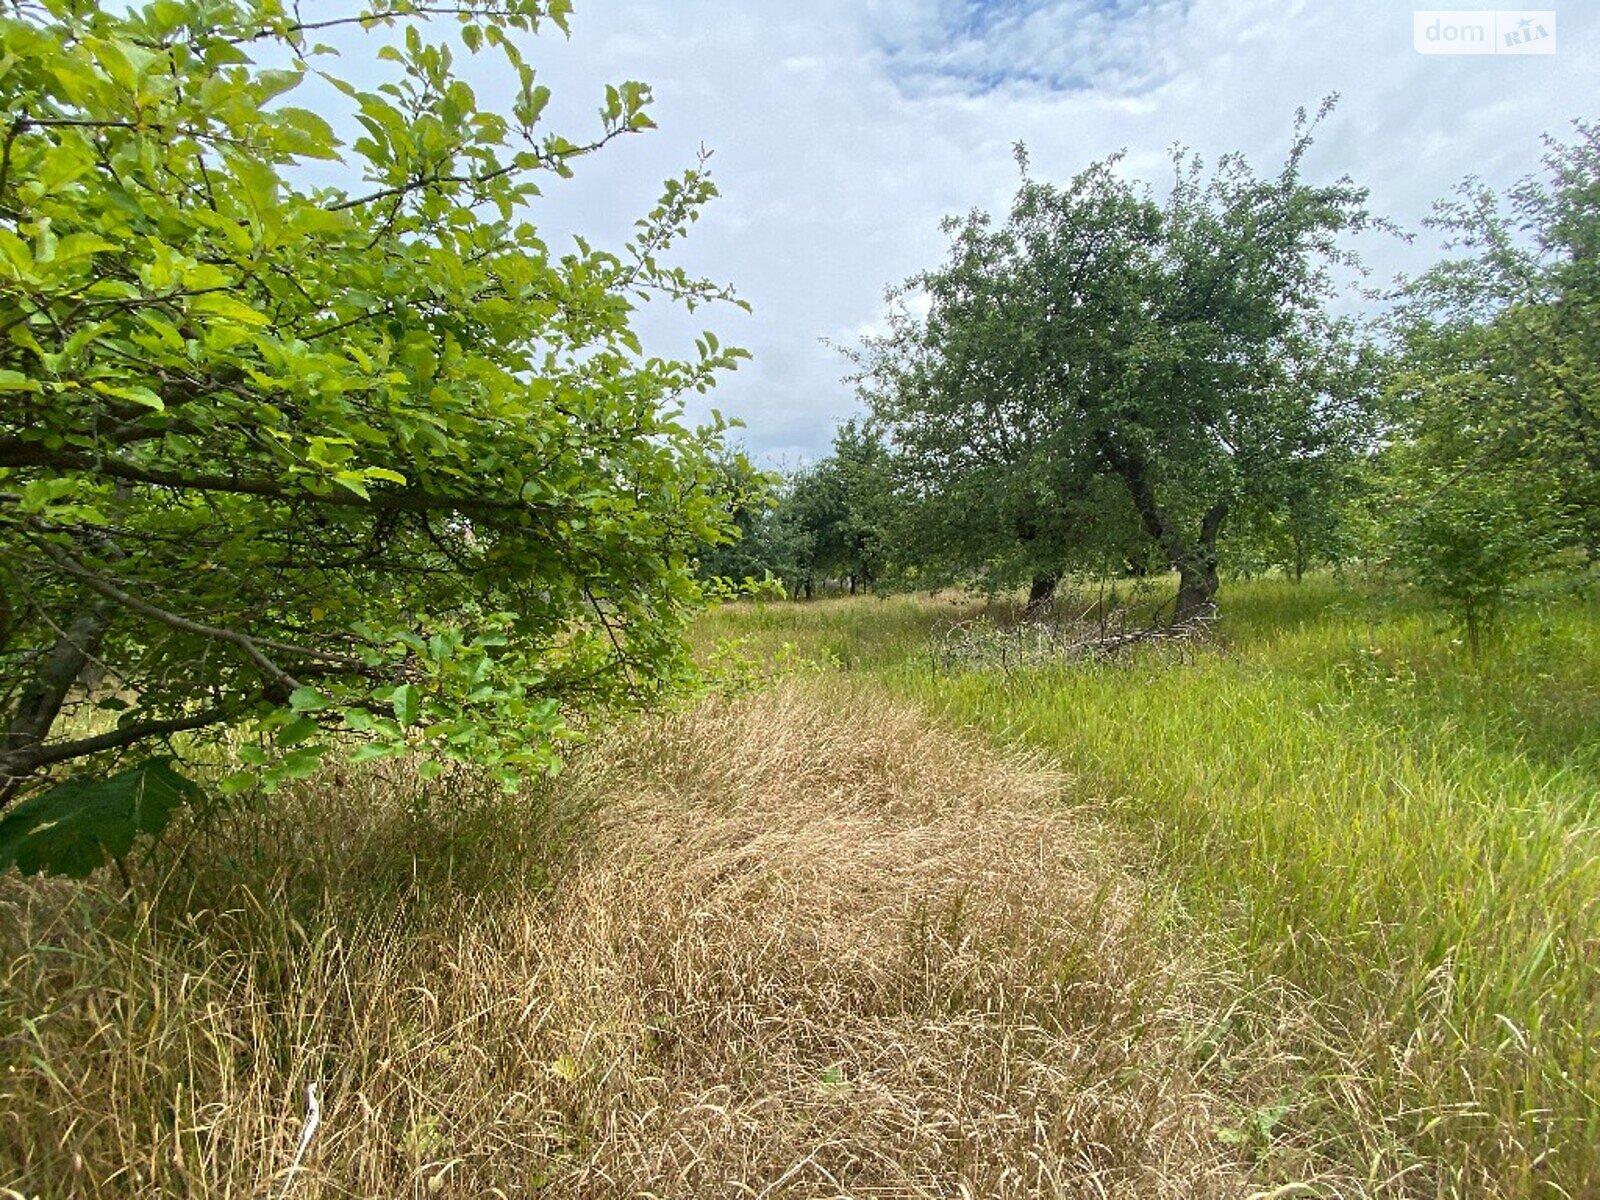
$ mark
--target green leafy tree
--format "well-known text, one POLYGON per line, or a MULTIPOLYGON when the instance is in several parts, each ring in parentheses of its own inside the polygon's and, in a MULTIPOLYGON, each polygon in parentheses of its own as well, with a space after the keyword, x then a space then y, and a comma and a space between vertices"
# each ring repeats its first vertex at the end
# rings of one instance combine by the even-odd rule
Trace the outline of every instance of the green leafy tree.
POLYGON ((926 319, 901 306, 892 316, 890 334, 860 353, 862 389, 894 444, 903 489, 927 514, 945 513, 943 549, 964 570, 1028 572, 1036 600, 1048 595, 1061 571, 1097 563, 1126 544, 1131 522, 1180 576, 1175 615, 1182 621, 1209 610, 1216 595, 1219 535, 1232 512, 1276 508, 1295 485, 1296 465, 1363 437, 1371 375, 1351 325, 1331 315, 1336 268, 1355 265, 1338 239, 1369 224, 1364 192, 1345 179, 1324 186, 1306 182, 1301 169, 1315 123, 1301 114, 1290 155, 1276 176, 1258 177, 1240 155, 1227 156, 1208 177, 1198 159, 1175 151, 1176 183, 1163 203, 1121 176, 1115 159, 1097 163, 1060 188, 1025 176, 1008 217, 1000 224, 981 212, 946 224, 954 242, 946 265, 911 278, 904 288, 930 302, 926 319))
POLYGON ((1311 569, 1330 566, 1337 568, 1362 554, 1364 526, 1360 518, 1377 482, 1370 447, 1343 445, 1280 463, 1281 485, 1264 505, 1241 504, 1228 561, 1235 571, 1278 569, 1297 582, 1311 569))
POLYGON ((637 305, 654 297, 692 307, 730 295, 664 259, 714 193, 703 163, 673 181, 620 250, 549 245, 528 217, 542 181, 570 175, 581 157, 650 125, 648 88, 630 81, 604 88, 594 129, 576 141, 544 127, 548 92, 525 57, 528 34, 567 25, 567 0, 462 0, 443 9, 387 0, 340 14, 267 0, 156 0, 141 7, 24 0, 0 11, 0 806, 53 780, 71 763, 147 751, 177 734, 246 730, 245 767, 229 787, 310 772, 335 733, 364 735, 363 756, 410 752, 487 764, 507 782, 552 763, 554 748, 581 715, 646 700, 689 670, 681 630, 701 600, 691 555, 728 529, 713 486, 718 431, 687 428, 679 403, 741 357, 708 334, 689 361, 646 356, 630 324, 637 305), (340 78, 321 32, 336 27, 389 31, 367 48, 390 74, 369 90, 340 78), (506 112, 484 107, 454 63, 461 54, 498 57, 514 82, 506 112), (452 14, 435 41, 425 14, 452 14))
POLYGON ((1469 178, 1428 222, 1446 234, 1449 257, 1406 287, 1395 315, 1398 351, 1388 393, 1398 434, 1388 460, 1395 480, 1389 504, 1394 557, 1423 587, 1441 598, 1462 623, 1474 645, 1523 578, 1565 560, 1592 560, 1600 550, 1600 253, 1600 126, 1579 122, 1573 142, 1547 141, 1544 176, 1524 179, 1503 197, 1469 178))
POLYGON ((788 500, 793 487, 793 478, 757 469, 742 450, 717 457, 717 491, 729 517, 734 537, 702 548, 697 558, 701 578, 715 583, 721 591, 751 592, 770 581, 778 581, 790 594, 802 589, 810 578, 811 543, 809 537, 796 526, 788 500))
POLYGON ((831 455, 795 475, 783 506, 793 523, 808 538, 810 571, 814 577, 845 579, 851 592, 872 587, 884 573, 888 524, 893 506, 889 456, 880 435, 854 417, 837 429, 831 455))

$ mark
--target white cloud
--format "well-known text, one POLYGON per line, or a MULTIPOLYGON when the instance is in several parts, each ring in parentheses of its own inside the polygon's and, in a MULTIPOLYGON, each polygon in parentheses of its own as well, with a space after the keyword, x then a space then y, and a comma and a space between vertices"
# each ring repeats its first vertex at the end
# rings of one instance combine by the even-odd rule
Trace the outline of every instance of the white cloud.
MULTIPOLYGON (((1182 140, 1209 157, 1238 148, 1265 170, 1282 159, 1296 110, 1338 90, 1344 99, 1320 135, 1308 169, 1331 178, 1347 172, 1372 189, 1373 208, 1412 228, 1461 177, 1474 172, 1501 186, 1536 166, 1541 132, 1559 133, 1590 104, 1600 65, 1600 7, 1561 10, 1556 56, 1419 56, 1411 46, 1411 6, 1380 0, 1340 3, 1270 0, 821 0, 803 6, 730 0, 587 0, 576 13, 572 40, 541 42, 535 57, 557 96, 551 113, 579 127, 591 126, 602 82, 637 77, 654 85, 659 131, 609 147, 550 193, 537 217, 553 229, 579 229, 618 243, 653 200, 660 180, 690 165, 701 143, 714 149, 713 170, 723 193, 682 247, 685 265, 737 285, 756 313, 646 314, 642 327, 661 352, 681 351, 703 323, 757 356, 704 402, 747 419, 750 447, 772 461, 825 453, 835 421, 855 409, 843 359, 818 339, 852 340, 881 324, 884 288, 943 257, 942 215, 1005 206, 1017 180, 1010 145, 1027 141, 1035 176, 1060 179, 1118 148, 1128 149, 1127 170, 1159 182, 1170 143, 1182 140)), ((1426 237, 1412 249, 1376 237, 1365 252, 1385 272, 1424 261, 1433 248, 1426 237)))

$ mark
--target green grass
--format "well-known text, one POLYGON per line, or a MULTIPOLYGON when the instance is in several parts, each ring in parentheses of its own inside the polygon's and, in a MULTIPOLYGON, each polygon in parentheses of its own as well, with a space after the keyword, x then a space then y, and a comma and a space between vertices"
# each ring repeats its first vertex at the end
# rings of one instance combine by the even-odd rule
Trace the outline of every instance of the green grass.
POLYGON ((1231 939, 1248 981, 1285 980, 1315 1008, 1323 1035, 1304 1046, 1304 1080, 1281 1130, 1380 1184, 1415 1194, 1588 1195, 1600 1186, 1600 616, 1594 603, 1570 598, 1521 615, 1483 659, 1473 662, 1437 617, 1404 598, 1319 578, 1299 585, 1271 580, 1226 585, 1220 649, 1186 662, 1151 652, 1114 664, 936 675, 926 650, 931 631, 961 608, 906 598, 726 609, 706 632, 742 637, 756 650, 793 642, 802 654, 873 673, 952 721, 1050 751, 1078 776, 1082 796, 1098 798, 1145 842, 1153 868, 1169 879, 1190 919, 1231 939))

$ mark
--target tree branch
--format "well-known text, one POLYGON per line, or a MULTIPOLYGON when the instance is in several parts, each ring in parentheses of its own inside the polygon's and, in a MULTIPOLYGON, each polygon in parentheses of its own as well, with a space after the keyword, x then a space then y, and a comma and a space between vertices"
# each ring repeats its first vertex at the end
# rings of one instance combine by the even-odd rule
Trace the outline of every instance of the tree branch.
POLYGON ((609 131, 597 140, 561 153, 548 155, 538 151, 533 152, 537 162, 532 166, 519 166, 514 162, 477 175, 431 174, 358 197, 348 199, 326 206, 326 211, 337 212, 396 197, 402 197, 415 191, 441 184, 455 184, 480 185, 522 170, 533 170, 597 151, 619 136, 633 131, 624 125, 609 131))
POLYGON ((194 474, 144 467, 117 457, 47 449, 42 443, 10 439, 0 443, 0 467, 36 466, 81 471, 131 483, 141 483, 183 491, 219 492, 263 497, 290 503, 304 503, 371 510, 420 513, 451 510, 468 516, 538 511, 530 502, 449 496, 431 492, 375 490, 364 498, 352 492, 335 491, 324 493, 292 488, 270 479, 238 475, 194 474))
POLYGON ((49 541, 34 537, 29 540, 62 570, 78 579, 95 592, 129 610, 173 629, 231 645, 240 650, 275 688, 287 693, 300 687, 300 681, 268 658, 263 648, 316 661, 361 665, 358 660, 309 648, 256 639, 239 632, 194 621, 139 599, 83 564, 73 556, 49 541))
POLYGON ((26 757, 22 774, 29 774, 41 768, 103 751, 125 747, 143 739, 190 731, 226 721, 237 715, 247 707, 243 702, 212 707, 183 717, 134 723, 100 734, 69 741, 44 744, 26 757))
POLYGON ((25 779, 36 767, 35 759, 67 696, 87 664, 95 658, 112 620, 114 609, 103 597, 90 600, 63 630, 59 628, 55 643, 42 655, 28 685, 23 689, 12 718, 0 739, 0 811, 7 805, 25 779))
POLYGON ((3 142, 0 146, 0 201, 3 201, 9 175, 13 145, 16 139, 30 122, 25 108, 9 128, 3 142))
POLYGON ((247 35, 225 39, 228 44, 239 45, 271 37, 286 39, 305 33, 358 24, 365 28, 388 20, 430 16, 475 17, 505 15, 505 10, 500 6, 460 4, 456 5, 423 6, 316 21, 300 21, 274 28, 266 28, 247 35))

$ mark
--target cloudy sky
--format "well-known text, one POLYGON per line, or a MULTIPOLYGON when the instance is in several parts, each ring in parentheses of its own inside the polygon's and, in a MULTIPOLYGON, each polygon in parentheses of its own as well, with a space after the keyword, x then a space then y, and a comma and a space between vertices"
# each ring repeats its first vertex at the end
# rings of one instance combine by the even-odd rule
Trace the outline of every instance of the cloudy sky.
MULTIPOLYGON (((856 409, 842 357, 823 342, 853 342, 882 320, 884 288, 943 257, 943 215, 1005 206, 1017 182, 1012 143, 1027 143, 1036 177, 1063 180, 1096 158, 1125 149, 1129 171, 1160 184, 1174 140, 1210 156, 1238 148, 1263 170, 1282 160, 1296 110, 1336 91, 1343 97, 1307 163, 1312 176, 1350 175, 1371 188, 1373 209, 1415 229, 1434 201, 1470 173, 1501 186, 1536 167, 1541 133, 1566 130, 1575 116, 1598 116, 1594 80, 1600 77, 1600 6, 1586 0, 1557 9, 1555 56, 1422 56, 1413 47, 1413 5, 1386 0, 608 0, 578 0, 571 41, 541 37, 535 54, 560 128, 589 126, 602 83, 631 78, 652 84, 659 130, 610 147, 548 198, 547 224, 579 228, 615 245, 653 200, 661 179, 682 171, 706 145, 722 195, 684 245, 680 262, 735 285, 755 311, 698 312, 688 324, 653 315, 643 325, 658 351, 682 353, 693 330, 705 324, 755 356, 707 401, 747 422, 746 445, 768 464, 791 464, 826 452, 835 423, 856 409)), ((1364 246, 1369 261, 1384 274, 1415 267, 1437 248, 1426 234, 1412 248, 1378 236, 1364 246)))

